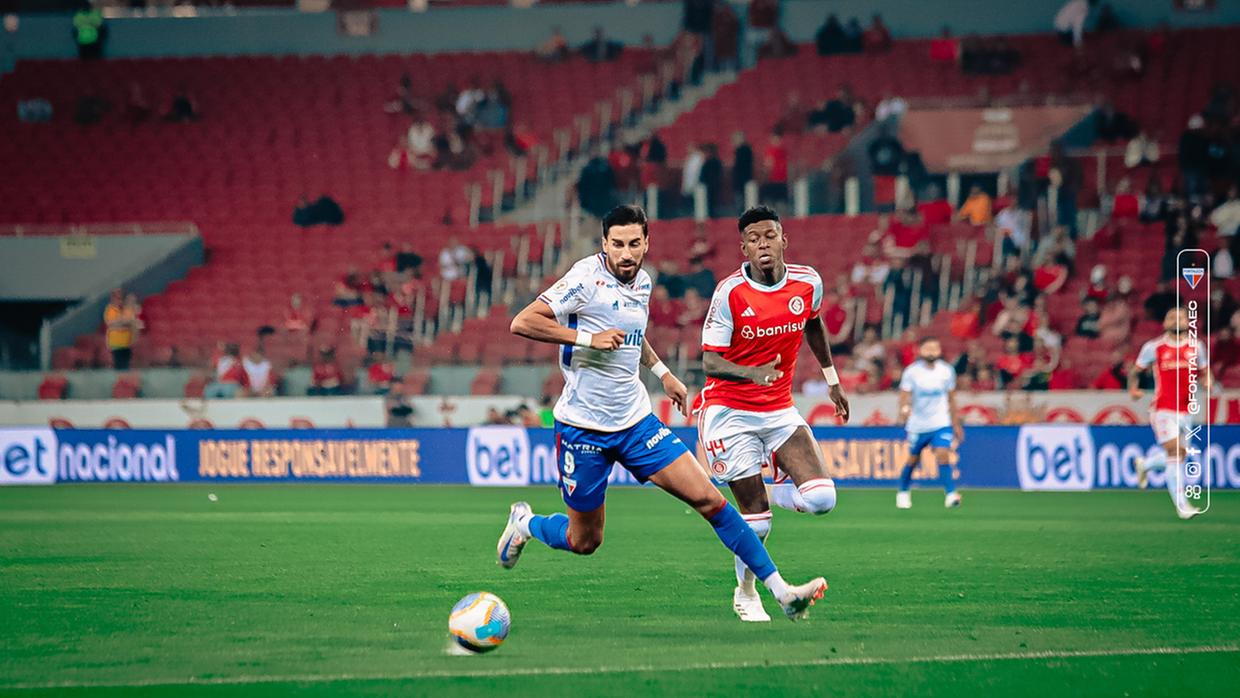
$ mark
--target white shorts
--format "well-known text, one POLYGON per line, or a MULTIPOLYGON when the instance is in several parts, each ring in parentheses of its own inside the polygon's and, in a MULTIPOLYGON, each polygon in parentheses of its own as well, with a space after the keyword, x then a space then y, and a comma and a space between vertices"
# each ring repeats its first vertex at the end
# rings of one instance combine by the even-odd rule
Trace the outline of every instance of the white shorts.
POLYGON ((744 411, 719 405, 710 405, 699 416, 699 438, 706 455, 710 475, 716 482, 725 483, 760 474, 763 466, 770 463, 772 454, 788 440, 799 427, 809 427, 795 407, 767 412, 744 411))
POLYGON ((1172 410, 1150 410, 1150 423, 1158 444, 1162 444, 1182 438, 1193 426, 1192 416, 1185 412, 1183 413, 1172 410))

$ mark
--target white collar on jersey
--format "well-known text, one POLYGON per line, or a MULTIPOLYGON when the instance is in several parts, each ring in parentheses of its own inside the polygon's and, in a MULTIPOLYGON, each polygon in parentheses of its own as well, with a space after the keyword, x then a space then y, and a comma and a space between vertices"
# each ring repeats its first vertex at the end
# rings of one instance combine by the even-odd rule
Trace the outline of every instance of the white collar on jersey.
POLYGON ((605 254, 600 252, 595 255, 598 261, 602 270, 608 275, 612 277, 620 286, 632 289, 636 287, 637 282, 640 275, 641 269, 639 268, 638 273, 634 275, 634 279, 630 282, 624 282, 618 279, 608 265, 605 254))
POLYGON ((743 262, 741 268, 742 276, 749 285, 756 290, 767 293, 774 292, 781 290, 787 282, 790 272, 785 262, 785 273, 783 277, 773 285, 767 286, 756 281, 750 276, 749 272, 750 262, 743 262))

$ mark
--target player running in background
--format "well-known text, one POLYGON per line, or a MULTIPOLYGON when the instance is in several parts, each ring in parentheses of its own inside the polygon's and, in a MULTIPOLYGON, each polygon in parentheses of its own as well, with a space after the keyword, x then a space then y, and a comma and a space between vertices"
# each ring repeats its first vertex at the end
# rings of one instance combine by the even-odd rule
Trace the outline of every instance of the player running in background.
MULTIPOLYGON (((749 208, 738 220, 742 254, 749 260, 716 287, 703 329, 703 364, 707 379, 698 404, 700 437, 712 477, 729 485, 747 522, 760 539, 765 540, 771 529, 770 501, 783 508, 818 514, 829 513, 836 504, 836 492, 818 445, 792 400, 792 382, 797 357, 804 335, 830 386, 830 397, 842 422, 848 420, 848 406, 834 368, 823 323, 818 315, 823 294, 822 280, 811 267, 784 263, 787 242, 778 215, 767 207, 749 208), (769 496, 760 471, 765 462, 777 467, 795 482, 775 485, 769 496)), ((732 606, 743 621, 770 621, 757 592, 752 566, 738 556, 735 561, 736 583, 732 606)))
POLYGON ((602 224, 602 252, 577 262, 567 274, 514 318, 511 332, 528 339, 563 345, 559 363, 565 377, 565 388, 554 409, 560 487, 568 514, 534 515, 526 502, 514 503, 497 549, 499 565, 512 569, 529 538, 535 538, 552 548, 587 555, 595 551, 603 541, 605 489, 614 463, 619 462, 642 482, 650 481, 697 510, 711 525, 719 539, 757 573, 793 621, 803 617, 827 586, 822 577, 796 587, 785 583, 756 533, 710 482, 684 444, 652 412, 649 396, 639 377, 639 364, 659 377, 666 393, 686 416, 686 387, 666 368, 644 337, 652 285, 649 275, 641 268, 649 243, 647 220, 642 208, 626 205, 609 211, 602 224))
POLYGON ((1189 411, 1190 368, 1194 366, 1201 371, 1204 393, 1208 394, 1212 383, 1204 346, 1201 342, 1191 343, 1186 336, 1188 327, 1188 315, 1184 309, 1172 309, 1164 318, 1164 334, 1145 343, 1141 348, 1128 378, 1128 391, 1135 401, 1144 396, 1139 387, 1139 373, 1152 368, 1155 382, 1155 395, 1151 404, 1150 423, 1163 452, 1150 458, 1136 461, 1139 488, 1146 488, 1149 470, 1165 470, 1167 488, 1180 519, 1191 519, 1202 512, 1187 502, 1184 484, 1185 433, 1193 429, 1193 418, 1189 411))
POLYGON ((963 432, 955 402, 956 375, 953 367, 942 359, 941 343, 935 338, 926 336, 919 345, 919 359, 905 368, 901 377, 899 399, 899 418, 905 422, 909 454, 900 476, 896 504, 899 509, 911 509, 910 488, 914 469, 919 467, 923 450, 930 445, 939 469, 940 478, 945 491, 945 506, 951 508, 961 505, 961 495, 956 491, 951 453, 963 440, 963 432))

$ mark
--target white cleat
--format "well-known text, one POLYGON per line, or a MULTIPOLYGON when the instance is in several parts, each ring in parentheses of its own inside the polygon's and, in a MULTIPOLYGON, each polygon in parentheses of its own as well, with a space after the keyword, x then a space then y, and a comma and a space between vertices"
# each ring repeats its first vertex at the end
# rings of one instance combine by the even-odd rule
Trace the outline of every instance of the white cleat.
POLYGON ((505 528, 499 540, 497 547, 497 564, 506 569, 511 569, 517 564, 523 548, 528 539, 520 533, 517 523, 520 519, 532 515, 531 507, 524 501, 513 503, 510 508, 510 515, 505 528))
POLYGON ((897 492, 896 503, 897 509, 911 509, 911 493, 906 491, 897 492))
POLYGON ((809 607, 814 605, 815 601, 822 598, 828 586, 825 578, 819 577, 805 584, 789 588, 788 594, 779 600, 786 616, 793 621, 804 619, 808 614, 809 607))
POLYGON ((1192 505, 1186 505, 1182 508, 1177 506, 1177 514, 1181 520, 1188 520, 1194 518, 1202 513, 1202 510, 1192 505))
POLYGON ((1139 489, 1146 489, 1148 484, 1148 477, 1149 469, 1145 467, 1145 458, 1139 458, 1134 460, 1134 465, 1137 476, 1137 482, 1139 489))
POLYGON ((962 498, 958 492, 954 492, 946 494, 944 504, 945 508, 955 508, 961 506, 962 498))
POLYGON ((763 607, 760 595, 755 591, 748 593, 740 587, 736 587, 734 591, 733 606, 734 610, 740 619, 745 622, 768 622, 772 619, 763 607))

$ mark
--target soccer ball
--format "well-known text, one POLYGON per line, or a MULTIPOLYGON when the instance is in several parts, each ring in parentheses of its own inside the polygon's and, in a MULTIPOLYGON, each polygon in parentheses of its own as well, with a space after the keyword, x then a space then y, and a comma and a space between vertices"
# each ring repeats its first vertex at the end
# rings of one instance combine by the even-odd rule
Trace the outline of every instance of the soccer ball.
POLYGON ((453 607, 449 619, 449 632, 458 646, 472 653, 482 653, 495 649, 505 640, 509 632, 511 623, 509 610, 505 603, 496 595, 486 592, 475 592, 464 597, 453 607))

